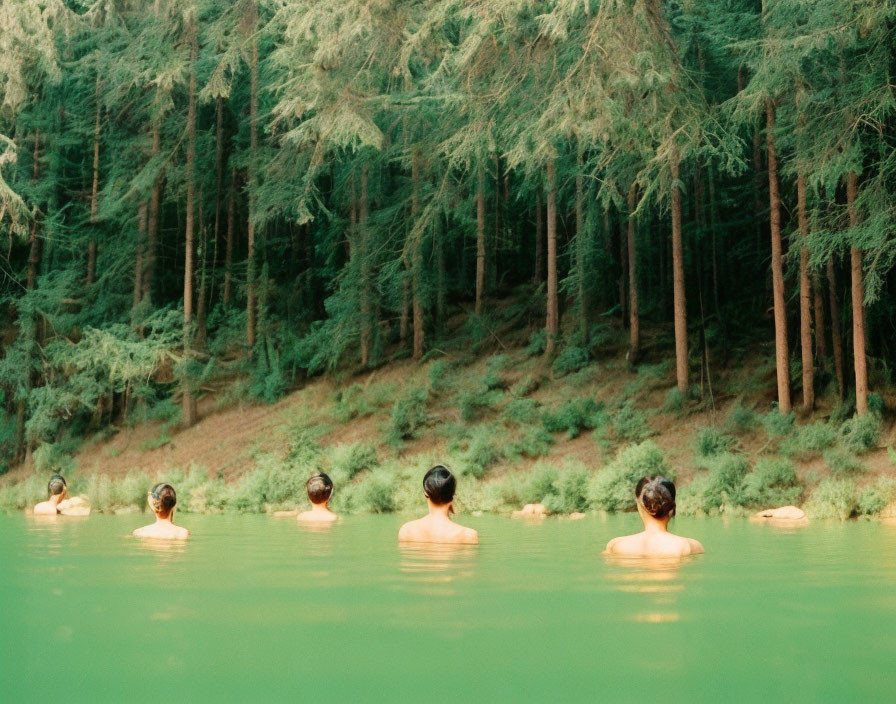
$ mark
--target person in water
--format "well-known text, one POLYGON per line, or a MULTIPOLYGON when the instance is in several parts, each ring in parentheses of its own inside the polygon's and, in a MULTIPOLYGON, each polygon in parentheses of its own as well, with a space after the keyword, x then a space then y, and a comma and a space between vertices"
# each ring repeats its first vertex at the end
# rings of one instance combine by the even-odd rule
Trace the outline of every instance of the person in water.
POLYGON ((704 553, 704 547, 696 540, 675 535, 668 530, 669 521, 674 516, 676 491, 674 483, 665 477, 657 476, 643 477, 638 483, 635 490, 636 506, 644 525, 644 531, 633 535, 614 538, 607 545, 605 554, 636 557, 675 557, 704 553))
POLYGON ((176 503, 176 494, 174 489, 169 483, 159 483, 148 493, 148 504, 157 517, 154 524, 137 529, 133 531, 134 537, 168 539, 186 539, 190 534, 188 530, 182 527, 174 525, 172 520, 176 503))
POLYGON ((51 477, 48 484, 48 500, 39 503, 34 506, 33 511, 33 515, 53 515, 62 514, 63 508, 59 505, 66 499, 67 493, 67 485, 66 481, 62 476, 57 474, 51 477))
POLYGON ((329 509, 328 504, 334 488, 332 480, 324 473, 320 472, 311 476, 306 483, 306 491, 312 506, 310 510, 298 514, 297 520, 304 522, 335 522, 339 517, 329 509))
POLYGON ((456 479, 449 469, 441 465, 437 465, 428 471, 423 478, 423 487, 429 510, 428 516, 403 524, 398 535, 399 541, 437 543, 478 544, 478 534, 475 530, 458 525, 451 520, 450 516, 453 512, 453 501, 456 488, 456 479))

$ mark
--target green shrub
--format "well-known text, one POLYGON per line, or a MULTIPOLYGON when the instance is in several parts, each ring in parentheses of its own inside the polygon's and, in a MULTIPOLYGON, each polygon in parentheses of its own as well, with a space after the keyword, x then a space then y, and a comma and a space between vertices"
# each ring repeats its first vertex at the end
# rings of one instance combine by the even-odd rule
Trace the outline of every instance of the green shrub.
POLYGON ((741 505, 759 508, 765 508, 793 504, 798 502, 801 492, 797 476, 792 462, 782 458, 761 458, 744 480, 741 498, 741 505))
POLYGON ((743 498, 742 494, 744 481, 749 469, 749 463, 744 456, 732 453, 724 453, 714 457, 709 468, 709 482, 705 496, 706 505, 710 508, 718 508, 724 505, 741 505, 743 498))
POLYGON ((33 460, 35 468, 38 472, 49 473, 71 474, 76 468, 76 462, 70 453, 75 449, 73 443, 58 442, 56 443, 40 443, 33 453, 33 460))
POLYGON ((761 422, 770 440, 788 435, 793 431, 795 423, 795 413, 783 414, 777 410, 773 410, 761 417, 761 422))
POLYGON ((896 466, 896 449, 892 446, 888 446, 887 451, 888 461, 890 466, 896 466))
POLYGON ((862 488, 858 495, 857 502, 857 514, 870 516, 878 514, 882 511, 896 499, 896 478, 890 477, 881 477, 875 482, 862 488))
POLYGON ((642 442, 650 436, 652 432, 646 416, 643 412, 635 408, 632 401, 626 401, 611 418, 611 424, 618 440, 622 442, 642 442))
POLYGON ((545 328, 539 328, 530 335, 528 343, 524 353, 529 356, 537 356, 543 353, 546 347, 547 337, 545 328))
POLYGON ((392 409, 387 437, 390 442, 397 445, 406 440, 417 436, 418 431, 430 420, 426 407, 428 393, 426 389, 415 389, 405 394, 405 396, 396 401, 392 409))
POLYGON ((714 456, 731 450, 735 444, 735 438, 724 434, 716 428, 712 427, 706 427, 699 430, 695 440, 695 451, 698 456, 703 457, 714 456))
POLYGON ((577 371, 588 365, 589 361, 589 357, 588 352, 584 348, 572 346, 567 346, 558 354, 552 365, 552 371, 555 377, 560 378, 577 371))
POLYGON ((543 498, 543 502, 547 510, 553 513, 569 513, 587 510, 588 504, 588 471, 583 465, 577 463, 568 465, 560 472, 551 489, 543 498))
POLYGON ((478 478, 482 477, 487 469, 502 459, 503 454, 495 441, 495 432, 489 426, 480 426, 474 430, 467 447, 462 455, 461 474, 470 475, 478 478))
POLYGON ((395 511, 396 507, 395 498, 395 486, 392 480, 387 476, 374 474, 363 485, 361 500, 361 505, 368 511, 374 513, 389 513, 395 511))
POLYGON ((675 387, 667 391, 664 402, 663 411, 670 413, 680 413, 684 410, 687 400, 687 395, 675 387))
POLYGON ((0 510, 20 510, 32 506, 40 501, 47 500, 47 483, 50 475, 31 473, 22 481, 0 485, 0 510))
POLYGON ((525 480, 521 483, 518 491, 519 503, 525 504, 530 503, 542 503, 545 498, 555 492, 556 483, 560 474, 555 465, 544 462, 540 462, 533 466, 525 480))
POLYGON ((881 418, 877 414, 869 412, 863 415, 856 415, 844 422, 840 429, 840 436, 841 442, 845 448, 855 453, 863 453, 875 447, 879 440, 882 428, 881 418))
POLYGON ((603 406, 590 398, 579 398, 566 401, 552 411, 545 411, 542 418, 545 429, 551 433, 566 432, 569 438, 576 438, 583 429, 592 429, 604 422, 603 406))
POLYGON ((833 475, 838 476, 860 473, 865 471, 865 466, 857 456, 847 450, 842 448, 833 448, 824 452, 823 456, 833 475))
POLYGON ((461 418, 468 423, 474 420, 478 409, 489 408, 495 405, 501 401, 503 397, 503 392, 499 390, 490 390, 483 387, 474 390, 470 390, 459 393, 456 398, 461 418))
POLYGON ((305 473, 297 471, 294 466, 283 462, 272 455, 261 455, 257 461, 257 468, 240 478, 239 482, 231 488, 227 503, 228 508, 241 512, 250 512, 259 513, 271 509, 292 508, 306 497, 305 484, 307 477, 305 473))
POLYGON ((819 452, 833 446, 837 439, 837 433, 830 425, 821 422, 797 427, 795 433, 781 444, 781 451, 786 454, 797 454, 819 452))
POLYGON ((506 385, 500 375, 500 372, 504 370, 508 363, 508 357, 504 354, 500 354, 490 357, 486 362, 486 372, 483 378, 483 383, 487 390, 503 389, 506 385))
POLYGON ((527 376, 515 384, 510 389, 510 393, 516 398, 522 398, 537 390, 539 386, 539 382, 533 376, 527 376))
POLYGON ((522 425, 527 424, 533 425, 537 423, 541 417, 540 404, 533 399, 517 398, 508 402, 501 413, 501 417, 506 421, 522 425))
POLYGON ((358 384, 353 384, 350 386, 336 392, 334 408, 333 413, 334 419, 341 423, 345 423, 358 418, 367 416, 373 413, 376 409, 367 402, 363 387, 358 384))
POLYGON ((157 449, 171 443, 171 438, 167 433, 163 433, 156 437, 147 438, 139 444, 138 448, 141 452, 145 452, 157 449))
POLYGON ((631 510, 635 505, 634 491, 638 480, 644 476, 661 475, 674 480, 674 474, 665 462, 660 448, 651 440, 638 444, 628 446, 619 451, 611 463, 597 472, 589 484, 588 495, 590 505, 596 508, 611 511, 620 511, 631 510))
POLYGON ((754 410, 739 403, 735 403, 728 412, 726 420, 726 427, 730 432, 739 433, 745 433, 754 429, 758 423, 758 416, 754 410))
POLYGON ((533 458, 542 456, 548 453, 554 442, 552 434, 543 428, 527 428, 520 437, 507 444, 504 455, 508 458, 528 457, 533 458))
POLYGON ((357 443, 337 445, 331 449, 331 466, 334 482, 337 478, 342 482, 348 482, 360 472, 376 467, 379 463, 376 446, 370 443, 359 442, 357 443))
POLYGON ((449 378, 449 376, 453 368, 452 364, 444 360, 439 360, 430 365, 428 370, 429 390, 433 394, 438 395, 449 391, 453 386, 449 378))
POLYGON ((812 492, 804 507, 807 513, 814 518, 837 518, 844 520, 855 514, 857 510, 857 499, 854 485, 850 480, 838 479, 828 479, 821 482, 812 492))

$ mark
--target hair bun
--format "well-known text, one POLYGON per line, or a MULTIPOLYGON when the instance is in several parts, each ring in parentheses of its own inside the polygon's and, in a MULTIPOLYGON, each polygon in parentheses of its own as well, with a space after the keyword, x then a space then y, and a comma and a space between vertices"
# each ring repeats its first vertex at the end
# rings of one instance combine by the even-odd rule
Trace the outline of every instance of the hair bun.
POLYGON ((670 480, 663 477, 645 477, 638 484, 636 492, 636 498, 647 513, 656 518, 663 518, 675 515, 675 486, 670 480))

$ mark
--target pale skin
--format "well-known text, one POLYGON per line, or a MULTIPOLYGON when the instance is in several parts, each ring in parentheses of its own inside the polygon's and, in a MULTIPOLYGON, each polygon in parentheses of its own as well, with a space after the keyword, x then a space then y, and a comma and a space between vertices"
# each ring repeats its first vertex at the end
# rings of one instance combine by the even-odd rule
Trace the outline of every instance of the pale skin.
MULTIPOLYGON (((173 520, 174 509, 166 516, 159 512, 155 512, 156 518, 156 523, 134 530, 132 536, 142 538, 169 539, 181 540, 188 538, 190 534, 188 530, 184 528, 173 524, 173 520)), ((148 503, 151 509, 153 508, 151 494, 148 498, 148 503)))
POLYGON ((478 534, 475 530, 459 525, 451 520, 450 514, 453 510, 453 503, 439 505, 434 503, 427 497, 429 512, 427 516, 404 524, 399 531, 398 538, 400 542, 440 543, 449 544, 478 544, 478 534))
POLYGON ((48 500, 35 505, 33 509, 33 515, 56 515, 62 513, 62 509, 60 505, 67 496, 67 490, 63 490, 60 494, 50 496, 48 500))
POLYGON ((312 503, 312 508, 297 515, 297 520, 304 523, 331 523, 338 520, 339 516, 331 511, 328 507, 328 500, 318 504, 312 503))
POLYGON ((639 503, 637 506, 638 512, 644 524, 644 531, 636 534, 614 538, 608 543, 604 554, 634 557, 678 557, 705 553, 701 543, 697 540, 676 535, 668 531, 670 517, 656 518, 650 515, 639 503))

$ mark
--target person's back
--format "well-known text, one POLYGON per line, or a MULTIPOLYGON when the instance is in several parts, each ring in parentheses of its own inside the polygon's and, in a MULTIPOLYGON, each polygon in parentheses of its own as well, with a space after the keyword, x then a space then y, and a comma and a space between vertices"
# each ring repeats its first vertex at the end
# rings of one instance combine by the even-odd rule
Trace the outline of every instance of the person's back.
POLYGON ((328 509, 328 503, 333 491, 333 484, 329 476, 323 473, 318 473, 309 478, 306 484, 306 491, 312 506, 311 510, 299 513, 296 520, 305 523, 333 523, 340 517, 328 509))
POLYGON ((174 489, 170 484, 161 483, 153 487, 148 496, 148 503, 156 516, 156 523, 133 530, 132 536, 143 538, 168 539, 186 539, 190 534, 187 529, 173 524, 173 516, 176 503, 176 494, 174 489))
POLYGON ((35 505, 33 511, 33 515, 57 515, 62 513, 60 506, 67 496, 67 485, 65 479, 60 475, 55 475, 49 480, 48 487, 48 499, 35 505))
POLYGON ((453 522, 449 516, 453 511, 453 499, 456 487, 456 481, 452 473, 446 467, 439 465, 428 471, 423 480, 424 494, 428 502, 429 512, 427 516, 404 524, 399 530, 398 539, 403 542, 478 544, 478 532, 453 522))
POLYGON ((614 538, 607 545, 604 553, 629 557, 678 557, 703 553, 703 546, 696 540, 676 535, 668 531, 668 523, 675 513, 675 486, 671 481, 662 477, 644 477, 639 481, 635 492, 637 510, 644 524, 644 531, 636 534, 614 538))

